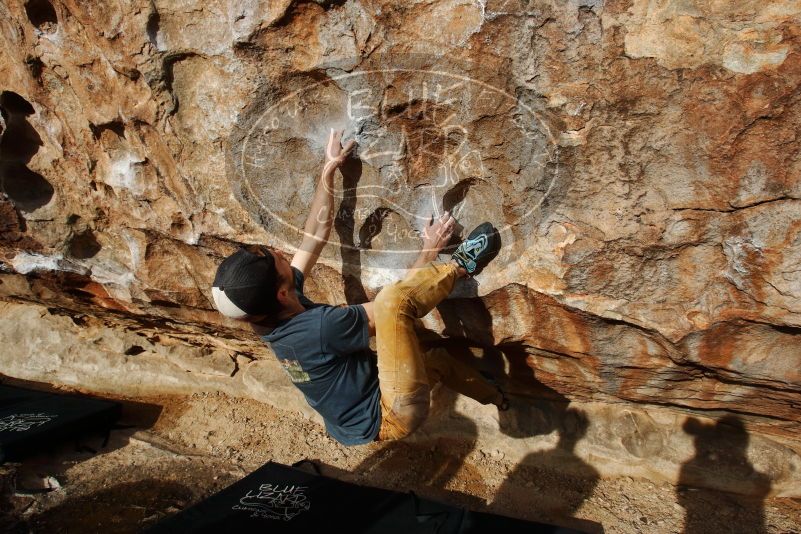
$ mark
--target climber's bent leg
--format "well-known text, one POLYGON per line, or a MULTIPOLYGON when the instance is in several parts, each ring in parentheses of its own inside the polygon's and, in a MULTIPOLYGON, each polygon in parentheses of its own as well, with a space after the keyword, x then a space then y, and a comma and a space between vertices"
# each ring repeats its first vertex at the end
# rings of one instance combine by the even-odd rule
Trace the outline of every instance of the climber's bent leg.
POLYGON ((384 288, 377 296, 374 303, 378 360, 378 374, 381 393, 382 423, 377 440, 398 439, 407 436, 421 425, 428 415, 430 403, 430 386, 422 351, 414 327, 415 319, 425 316, 451 292, 458 275, 458 266, 453 263, 432 263, 413 271, 403 280, 384 288))
POLYGON ((436 347, 431 349, 424 354, 427 375, 431 386, 439 382, 454 391, 471 398, 482 404, 489 404, 495 402, 499 394, 498 388, 490 382, 473 367, 464 363, 453 356, 444 348, 436 347))

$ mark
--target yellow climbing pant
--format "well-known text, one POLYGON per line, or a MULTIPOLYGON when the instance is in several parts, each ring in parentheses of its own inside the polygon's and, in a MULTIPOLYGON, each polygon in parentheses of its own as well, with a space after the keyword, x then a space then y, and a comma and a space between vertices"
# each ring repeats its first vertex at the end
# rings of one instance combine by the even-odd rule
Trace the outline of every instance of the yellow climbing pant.
POLYGON ((498 390, 474 369, 449 355, 445 349, 438 348, 423 352, 414 327, 415 320, 423 317, 450 294, 458 276, 456 264, 431 263, 414 270, 403 280, 382 289, 376 297, 374 305, 378 362, 379 385, 381 393, 382 422, 377 441, 398 439, 408 435, 421 425, 429 414, 431 388, 438 382, 483 404, 493 402, 498 390))

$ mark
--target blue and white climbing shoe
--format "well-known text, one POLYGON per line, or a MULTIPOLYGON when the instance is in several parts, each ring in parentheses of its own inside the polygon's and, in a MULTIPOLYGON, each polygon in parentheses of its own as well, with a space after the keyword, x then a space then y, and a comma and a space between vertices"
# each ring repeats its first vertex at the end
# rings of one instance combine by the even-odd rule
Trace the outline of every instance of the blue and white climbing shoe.
POLYGON ((488 222, 484 222, 473 230, 468 236, 458 247, 452 255, 453 259, 466 270, 468 274, 473 275, 477 274, 496 256, 500 249, 500 237, 497 230, 488 222))

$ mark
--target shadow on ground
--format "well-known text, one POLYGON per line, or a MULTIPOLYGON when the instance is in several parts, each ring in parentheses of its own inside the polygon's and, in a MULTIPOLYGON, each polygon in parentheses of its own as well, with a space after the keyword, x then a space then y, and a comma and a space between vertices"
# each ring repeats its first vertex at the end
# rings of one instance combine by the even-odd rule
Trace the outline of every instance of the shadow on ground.
POLYGON ((61 532, 84 532, 125 533, 139 531, 138 526, 164 511, 175 513, 197 498, 195 491, 179 483, 161 479, 152 478, 132 482, 122 483, 85 496, 69 500, 63 504, 49 509, 31 519, 27 524, 30 531, 54 533, 61 532))
POLYGON ((694 437, 695 455, 682 466, 677 489, 677 500, 685 510, 685 533, 690 534, 713 532, 746 533, 758 534, 768 531, 765 522, 764 501, 771 489, 771 482, 768 476, 754 469, 747 457, 749 437, 741 418, 729 414, 710 424, 706 424, 694 418, 688 419, 683 430, 694 437), (741 489, 747 489, 748 496, 707 489, 711 481, 724 485, 735 485, 741 489))

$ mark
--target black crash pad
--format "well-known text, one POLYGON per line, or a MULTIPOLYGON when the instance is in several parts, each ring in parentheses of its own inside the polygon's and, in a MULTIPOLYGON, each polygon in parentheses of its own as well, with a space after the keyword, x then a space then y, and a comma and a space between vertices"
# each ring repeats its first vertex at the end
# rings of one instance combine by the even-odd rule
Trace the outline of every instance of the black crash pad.
POLYGON ((60 440, 76 437, 93 430, 107 431, 120 414, 121 407, 119 403, 76 395, 56 394, 3 385, 0 385, 0 462, 18 459, 27 453, 42 449, 60 440))
POLYGON ((505 533, 572 533, 578 531, 477 512, 420 498, 411 493, 403 493, 352 484, 276 463, 270 462, 226 489, 195 505, 164 520, 148 530, 148 534, 237 532, 242 533, 287 533, 332 532, 391 534, 434 533, 448 534, 490 532, 505 533))

